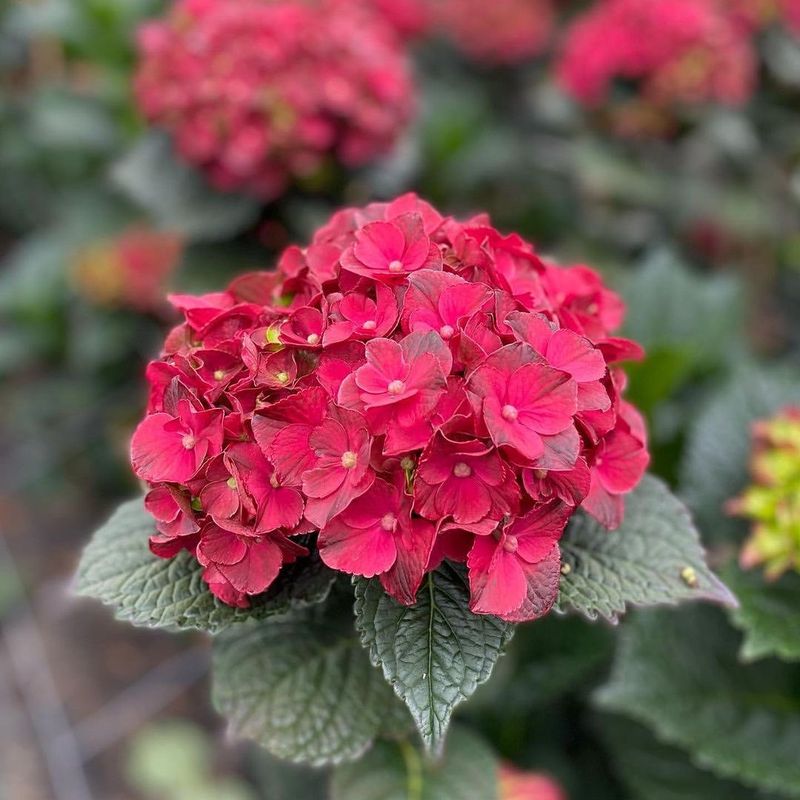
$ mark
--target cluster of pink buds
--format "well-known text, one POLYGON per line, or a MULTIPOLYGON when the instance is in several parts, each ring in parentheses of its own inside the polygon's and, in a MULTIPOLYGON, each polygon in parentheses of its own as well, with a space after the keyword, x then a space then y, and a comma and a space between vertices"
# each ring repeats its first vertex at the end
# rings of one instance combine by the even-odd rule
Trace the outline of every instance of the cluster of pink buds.
POLYGON ((649 462, 644 427, 639 413, 621 397, 626 380, 617 363, 642 356, 639 345, 613 335, 623 318, 623 302, 586 266, 561 267, 545 262, 519 235, 502 236, 483 215, 463 222, 444 216, 414 195, 336 213, 305 249, 292 246, 282 254, 276 271, 241 275, 223 293, 170 298, 185 320, 168 335, 161 358, 148 366, 150 393, 147 415, 133 435, 131 451, 134 472, 151 486, 145 501, 159 532, 150 539, 153 552, 167 558, 186 548, 197 557, 211 590, 225 602, 246 607, 249 596, 265 592, 285 564, 308 553, 295 537, 308 533, 324 564, 346 573, 379 578, 387 592, 403 604, 412 604, 424 575, 447 558, 468 564, 472 610, 517 622, 545 614, 555 600, 560 572, 559 540, 569 519, 580 507, 612 529, 622 522, 625 495, 636 486, 649 462))
POLYGON ((407 55, 394 27, 368 3, 351 0, 178 0, 167 18, 146 24, 138 34, 141 54, 135 86, 139 106, 147 119, 171 132, 181 156, 204 170, 213 184, 222 189, 247 191, 267 200, 278 196, 292 179, 312 178, 332 161, 351 167, 360 166, 390 150, 412 116, 414 94, 407 55))
POLYGON ((615 81, 632 83, 647 102, 657 107, 675 104, 696 104, 710 101, 735 106, 745 103, 753 92, 756 69, 756 58, 750 39, 735 22, 719 0, 607 0, 595 4, 576 18, 568 29, 557 68, 560 84, 581 103, 592 106, 607 102, 615 81))

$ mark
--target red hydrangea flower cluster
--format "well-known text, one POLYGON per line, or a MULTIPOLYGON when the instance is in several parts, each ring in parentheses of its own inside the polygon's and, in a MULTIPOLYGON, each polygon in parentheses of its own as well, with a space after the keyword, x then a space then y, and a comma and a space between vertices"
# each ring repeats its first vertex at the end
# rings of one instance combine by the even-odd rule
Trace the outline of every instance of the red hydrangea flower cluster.
POLYGON ((634 82, 648 102, 657 106, 711 101, 737 106, 747 101, 752 93, 755 79, 756 59, 749 39, 725 12, 718 0, 607 0, 597 3, 577 18, 567 30, 564 46, 557 67, 559 83, 578 101, 587 105, 597 105, 607 100, 616 80, 634 82))
POLYGON ((722 10, 730 16, 748 32, 752 32, 776 23, 784 22, 793 33, 800 35, 800 0, 719 0, 722 10))
POLYGON ((431 15, 430 0, 367 0, 372 6, 395 30, 403 40, 412 40, 427 32, 431 22, 431 15))
POLYGON ((435 23, 443 34, 451 38, 460 49, 475 61, 491 65, 516 64, 536 56, 543 52, 551 40, 555 25, 555 12, 553 0, 439 0, 431 5, 435 23))
POLYGON ((373 9, 358 0, 274 0, 179 0, 167 18, 144 25, 139 34, 141 57, 135 85, 139 106, 148 120, 169 130, 182 157, 202 168, 218 188, 246 191, 267 199, 280 195, 291 178, 312 176, 332 157, 348 167, 360 166, 389 150, 412 116, 413 90, 408 60, 395 30, 373 9))
POLYGON ((157 522, 151 550, 167 558, 186 548, 196 555, 212 591, 227 603, 246 606, 248 596, 265 592, 285 564, 308 552, 294 537, 318 531, 316 546, 324 563, 338 571, 380 579, 386 590, 401 603, 412 604, 424 574, 448 558, 468 563, 472 610, 519 622, 547 612, 556 596, 560 572, 559 539, 571 514, 580 506, 612 529, 623 520, 623 496, 636 486, 649 460, 641 415, 621 398, 626 379, 616 363, 642 355, 637 344, 611 335, 623 317, 623 302, 586 266, 563 268, 544 262, 519 235, 501 236, 482 215, 463 223, 444 216, 412 194, 389 202, 340 211, 317 232, 308 248, 290 247, 282 254, 276 271, 239 276, 223 293, 170 298, 185 320, 168 335, 161 358, 149 364, 149 410, 133 436, 131 451, 134 472, 151 486, 145 503, 157 522))

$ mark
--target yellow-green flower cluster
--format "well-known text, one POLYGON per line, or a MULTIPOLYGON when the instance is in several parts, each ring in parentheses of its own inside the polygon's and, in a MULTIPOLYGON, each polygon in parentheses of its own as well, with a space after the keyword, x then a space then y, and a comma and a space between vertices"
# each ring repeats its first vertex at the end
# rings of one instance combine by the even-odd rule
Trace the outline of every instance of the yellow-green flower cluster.
POLYGON ((753 521, 752 531, 740 554, 740 562, 744 569, 763 564, 767 578, 776 578, 792 568, 800 573, 800 407, 784 410, 772 419, 758 422, 754 427, 754 445, 752 465, 753 484, 746 489, 742 495, 730 504, 732 512, 753 521))

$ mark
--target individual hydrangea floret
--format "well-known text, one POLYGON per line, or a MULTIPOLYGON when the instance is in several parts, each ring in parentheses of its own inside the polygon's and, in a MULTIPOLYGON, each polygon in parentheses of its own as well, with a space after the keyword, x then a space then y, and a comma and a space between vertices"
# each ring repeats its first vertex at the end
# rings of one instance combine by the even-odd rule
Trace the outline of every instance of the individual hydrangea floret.
POLYGON ((752 94, 755 78, 755 55, 749 39, 725 12, 717 0, 607 0, 595 4, 576 18, 567 30, 557 68, 559 84, 580 103, 594 107, 608 103, 615 85, 632 84, 638 100, 656 108, 714 102, 735 106, 743 105, 752 94))
POLYGON ((179 0, 166 18, 148 23, 139 32, 140 63, 135 81, 137 103, 147 119, 170 132, 182 157, 201 168, 219 189, 240 190, 268 200, 281 194, 292 179, 313 178, 333 160, 349 168, 362 165, 389 151, 412 117, 414 95, 407 56, 393 26, 366 3, 355 0, 179 0))
POLYGON ((800 571, 800 408, 788 408, 771 419, 757 422, 753 429, 752 485, 747 488, 742 495, 729 503, 728 510, 753 522, 752 531, 740 554, 741 565, 746 569, 763 564, 767 577, 775 580, 788 570, 800 571))
POLYGON ((450 38, 460 50, 476 62, 491 65, 514 65, 532 58, 542 53, 551 41, 555 26, 555 12, 553 0, 451 0, 437 0, 431 4, 434 21, 444 36, 450 38))
POLYGON ((167 337, 161 357, 148 366, 150 393, 147 415, 132 437, 133 471, 150 485, 145 504, 157 522, 150 549, 167 559, 184 549, 195 555, 212 592, 227 603, 242 606, 269 587, 283 566, 315 549, 331 569, 378 580, 399 603, 413 604, 424 575, 447 558, 467 564, 473 612, 520 622, 547 613, 556 597, 560 575, 559 540, 570 517, 581 507, 611 529, 623 521, 625 495, 637 485, 649 461, 642 417, 622 397, 626 380, 618 362, 642 356, 638 344, 613 336, 625 308, 588 266, 561 267, 543 260, 519 235, 501 236, 483 215, 463 222, 444 216, 413 194, 388 202, 337 212, 306 248, 288 247, 274 271, 241 275, 225 291, 202 296, 172 295, 171 302, 184 319, 167 337))

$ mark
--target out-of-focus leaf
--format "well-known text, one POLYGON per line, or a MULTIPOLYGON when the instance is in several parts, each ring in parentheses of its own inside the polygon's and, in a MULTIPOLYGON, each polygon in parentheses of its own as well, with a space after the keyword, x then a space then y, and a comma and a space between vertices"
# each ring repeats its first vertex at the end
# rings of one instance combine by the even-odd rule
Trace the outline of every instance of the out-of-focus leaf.
POLYGON ((733 623, 743 631, 745 636, 741 652, 742 659, 751 661, 773 655, 788 661, 800 661, 800 575, 790 572, 775 582, 768 582, 758 570, 744 572, 732 566, 725 574, 727 581, 739 600, 739 608, 732 613, 733 623))
POLYGON ((107 110, 91 99, 61 92, 50 91, 37 96, 30 112, 29 128, 32 136, 32 144, 37 147, 59 153, 63 159, 66 153, 76 151, 89 153, 93 155, 109 155, 118 142, 118 131, 107 110))
POLYGON ((138 142, 112 169, 112 178, 117 187, 132 200, 148 212, 155 224, 163 228, 183 233, 194 240, 215 240, 227 238, 241 231, 254 222, 259 212, 259 202, 245 196, 219 192, 210 187, 201 174, 178 159, 168 137, 161 133, 153 131, 142 137, 138 142))
POLYGON ((639 613, 624 627, 610 681, 595 695, 600 706, 632 718, 652 729, 661 741, 688 751, 697 764, 725 778, 736 779, 756 788, 800 798, 800 704, 796 700, 794 676, 785 666, 773 661, 744 668, 736 658, 741 640, 720 612, 704 605, 679 610, 650 610, 639 613))
POLYGON ((627 304, 625 334, 640 342, 646 349, 657 352, 674 351, 696 368, 722 362, 737 350, 741 343, 742 319, 743 312, 741 287, 735 279, 725 276, 705 277, 691 272, 669 252, 659 251, 652 254, 620 287, 627 304))
POLYGON ((729 780, 719 778, 691 763, 688 755, 679 749, 661 743, 643 726, 618 716, 603 715, 597 725, 602 738, 613 754, 615 770, 632 793, 634 800, 777 800, 776 796, 763 794, 729 780))

